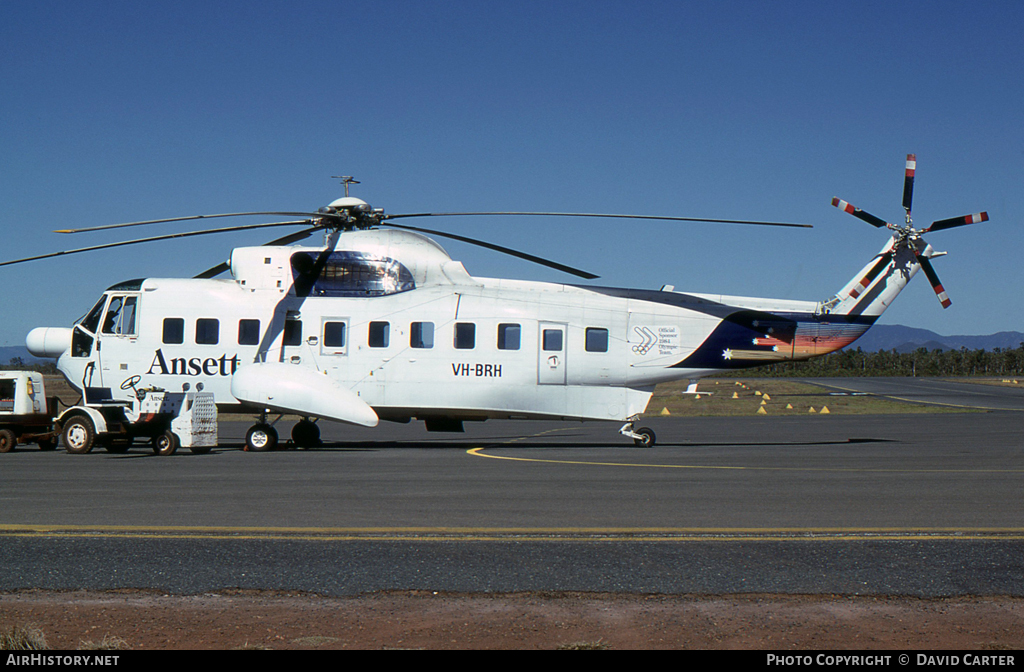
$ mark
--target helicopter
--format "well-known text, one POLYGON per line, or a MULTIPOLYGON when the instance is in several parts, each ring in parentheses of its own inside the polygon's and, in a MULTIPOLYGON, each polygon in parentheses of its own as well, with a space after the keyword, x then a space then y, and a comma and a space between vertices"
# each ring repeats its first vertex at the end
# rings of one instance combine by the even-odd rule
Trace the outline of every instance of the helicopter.
POLYGON ((320 419, 373 428, 380 422, 423 421, 427 431, 464 431, 463 423, 495 418, 622 421, 620 433, 642 447, 656 444, 653 430, 635 426, 659 383, 689 379, 691 392, 702 377, 730 370, 821 356, 848 346, 870 328, 919 269, 923 270, 944 308, 951 305, 930 261, 939 256, 922 235, 988 220, 985 212, 933 222, 927 229, 914 229, 911 212, 916 156, 907 156, 903 196, 904 222, 895 225, 835 197, 833 206, 891 234, 881 251, 830 298, 818 302, 680 292, 668 285, 657 290, 475 277, 432 237, 455 239, 514 256, 592 281, 597 275, 521 251, 472 238, 403 223, 412 218, 494 215, 627 218, 811 228, 805 224, 704 218, 564 212, 463 212, 391 214, 349 194, 353 176, 340 176, 346 195, 313 212, 251 212, 179 217, 59 231, 72 234, 200 219, 271 215, 302 218, 162 235, 74 249, 4 262, 0 266, 106 248, 219 232, 280 227, 300 229, 260 246, 234 248, 228 260, 191 278, 132 279, 109 287, 93 307, 71 327, 39 327, 27 334, 26 345, 34 356, 56 358, 59 371, 86 398, 127 405, 140 390, 206 390, 222 411, 252 413, 257 418, 246 434, 246 450, 271 450, 281 442, 270 414, 298 415, 290 437, 298 448, 320 445, 320 419), (317 233, 324 235, 323 245, 297 244, 317 233))

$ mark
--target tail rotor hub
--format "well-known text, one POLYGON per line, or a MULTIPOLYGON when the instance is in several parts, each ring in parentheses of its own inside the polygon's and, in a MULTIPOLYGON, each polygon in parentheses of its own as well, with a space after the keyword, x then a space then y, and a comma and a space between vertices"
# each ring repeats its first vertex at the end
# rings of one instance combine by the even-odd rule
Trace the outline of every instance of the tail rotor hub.
POLYGON ((832 205, 878 228, 884 227, 893 232, 894 244, 887 256, 892 259, 900 249, 906 248, 911 250, 924 271, 944 308, 948 307, 950 303, 928 257, 923 255, 928 246, 922 235, 926 233, 987 221, 989 217, 986 211, 969 215, 936 221, 924 229, 914 229, 912 217, 912 205, 914 182, 916 170, 916 154, 907 154, 902 205, 905 211, 905 224, 901 226, 895 225, 864 211, 841 199, 833 198, 832 205))

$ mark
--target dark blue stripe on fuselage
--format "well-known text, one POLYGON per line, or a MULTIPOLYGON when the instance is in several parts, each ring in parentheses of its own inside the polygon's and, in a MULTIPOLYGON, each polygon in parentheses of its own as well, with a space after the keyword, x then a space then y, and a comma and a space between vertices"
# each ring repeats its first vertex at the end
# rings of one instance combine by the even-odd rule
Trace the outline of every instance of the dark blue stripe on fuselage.
POLYGON ((844 347, 864 333, 875 321, 875 317, 831 315, 816 315, 808 313, 772 313, 750 310, 739 310, 724 318, 711 334, 693 353, 670 368, 721 369, 734 369, 754 367, 794 359, 805 359, 844 347), (757 341, 771 341, 775 344, 756 344, 757 341))

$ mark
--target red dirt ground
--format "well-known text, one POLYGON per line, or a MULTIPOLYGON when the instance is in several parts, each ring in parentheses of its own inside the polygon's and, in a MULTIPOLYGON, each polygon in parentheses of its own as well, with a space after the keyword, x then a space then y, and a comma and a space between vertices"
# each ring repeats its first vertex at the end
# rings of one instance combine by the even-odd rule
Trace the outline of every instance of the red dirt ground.
POLYGON ((389 592, 346 598, 267 592, 224 592, 194 596, 173 596, 141 591, 92 593, 27 591, 0 595, 0 632, 31 625, 39 629, 52 649, 72 650, 107 641, 131 650, 268 648, 277 649, 552 649, 560 648, 789 650, 794 649, 933 649, 1005 652, 1024 647, 1024 599, 1006 597, 938 599, 773 595, 687 596, 596 594, 540 594, 468 595, 421 592, 389 592))

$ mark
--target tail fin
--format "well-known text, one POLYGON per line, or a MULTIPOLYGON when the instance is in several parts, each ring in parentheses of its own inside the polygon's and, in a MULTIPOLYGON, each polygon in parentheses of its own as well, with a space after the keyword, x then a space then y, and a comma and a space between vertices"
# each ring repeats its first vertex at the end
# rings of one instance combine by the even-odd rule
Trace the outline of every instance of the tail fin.
POLYGON ((899 244, 895 235, 880 252, 831 299, 821 304, 819 312, 848 316, 879 317, 922 266, 918 257, 928 258, 940 255, 921 239, 908 241, 904 244, 899 244))

